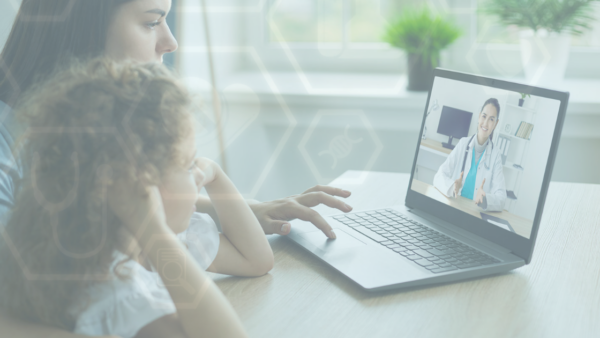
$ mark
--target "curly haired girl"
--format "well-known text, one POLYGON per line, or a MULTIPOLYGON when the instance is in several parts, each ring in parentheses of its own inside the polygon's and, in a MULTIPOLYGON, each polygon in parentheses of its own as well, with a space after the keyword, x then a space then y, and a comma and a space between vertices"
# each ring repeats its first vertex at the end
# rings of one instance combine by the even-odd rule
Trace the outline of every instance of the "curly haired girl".
POLYGON ((266 273, 273 267, 273 253, 255 216, 230 180, 214 162, 196 156, 193 118, 189 110, 190 98, 178 81, 160 65, 117 64, 107 60, 96 60, 86 65, 77 65, 59 74, 34 91, 18 113, 27 123, 25 158, 32 159, 16 199, 12 214, 2 234, 5 241, 0 246, 0 306, 18 317, 89 335, 117 335, 123 337, 232 337, 245 336, 240 322, 226 300, 202 270, 245 276, 258 276, 266 273), (205 187, 213 203, 222 228, 219 234, 211 217, 194 212, 200 187, 205 187))

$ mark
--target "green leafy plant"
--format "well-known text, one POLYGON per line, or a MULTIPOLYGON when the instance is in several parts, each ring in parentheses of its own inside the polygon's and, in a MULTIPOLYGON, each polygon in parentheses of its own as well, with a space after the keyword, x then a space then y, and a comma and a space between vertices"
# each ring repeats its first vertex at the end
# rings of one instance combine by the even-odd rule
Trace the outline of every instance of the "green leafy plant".
POLYGON ((530 94, 520 93, 521 97, 521 99, 525 99, 527 97, 531 97, 530 94))
POLYGON ((433 67, 437 66, 440 51, 444 49, 462 35, 460 29, 452 22, 438 15, 434 15, 427 7, 420 9, 415 9, 405 10, 397 19, 387 26, 382 40, 386 42, 392 46, 406 51, 408 53, 420 55, 424 62, 430 62, 433 67))
POLYGON ((514 25, 524 28, 529 28, 536 32, 544 28, 547 32, 565 33, 570 33, 574 35, 579 35, 592 28, 592 24, 595 20, 592 5, 600 0, 488 0, 483 7, 483 12, 498 18, 500 22, 506 25, 514 25))

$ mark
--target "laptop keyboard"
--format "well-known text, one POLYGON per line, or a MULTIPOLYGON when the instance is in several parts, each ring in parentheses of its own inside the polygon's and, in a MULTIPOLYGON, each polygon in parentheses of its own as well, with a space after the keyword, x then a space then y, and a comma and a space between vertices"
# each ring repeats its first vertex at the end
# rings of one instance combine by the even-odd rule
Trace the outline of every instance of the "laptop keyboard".
POLYGON ((397 211, 390 209, 381 210, 371 211, 348 214, 332 217, 358 232, 372 239, 434 273, 439 273, 493 264, 500 261, 484 253, 451 238, 420 223, 409 219, 397 211))

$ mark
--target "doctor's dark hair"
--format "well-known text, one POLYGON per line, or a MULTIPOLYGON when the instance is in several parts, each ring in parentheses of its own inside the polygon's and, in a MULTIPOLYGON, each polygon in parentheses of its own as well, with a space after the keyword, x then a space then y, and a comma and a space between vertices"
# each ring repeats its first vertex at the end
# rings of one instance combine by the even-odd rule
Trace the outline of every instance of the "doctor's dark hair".
POLYGON ((24 158, 33 159, 17 193, 11 215, 0 239, 0 307, 17 317, 72 331, 76 315, 72 306, 88 302, 86 290, 98 282, 114 275, 127 279, 128 273, 121 268, 126 259, 113 266, 115 249, 132 257, 124 226, 109 206, 108 197, 112 187, 124 182, 140 189, 159 185, 167 172, 174 167, 187 169, 185 144, 194 131, 194 120, 190 110, 190 97, 184 86, 161 64, 118 63, 107 60, 94 60, 87 64, 74 63, 71 68, 53 76, 44 84, 36 85, 16 111, 17 117, 28 122, 29 128, 25 134, 24 158))
MULTIPOLYGON (((489 104, 493 105, 496 108, 497 112, 496 121, 498 121, 500 116, 500 106, 499 101, 495 98, 491 98, 487 100, 486 100, 482 107, 480 111, 480 116, 483 111, 486 105, 487 106, 489 104)), ((492 132, 490 136, 490 139, 493 139, 494 135, 494 132, 492 132)))
POLYGON ((22 95, 35 83, 47 78, 56 71, 59 66, 64 66, 73 59, 85 59, 99 57, 104 53, 108 29, 119 7, 123 4, 133 0, 23 0, 20 7, 8 38, 0 56, 0 100, 13 107, 17 104, 22 95))

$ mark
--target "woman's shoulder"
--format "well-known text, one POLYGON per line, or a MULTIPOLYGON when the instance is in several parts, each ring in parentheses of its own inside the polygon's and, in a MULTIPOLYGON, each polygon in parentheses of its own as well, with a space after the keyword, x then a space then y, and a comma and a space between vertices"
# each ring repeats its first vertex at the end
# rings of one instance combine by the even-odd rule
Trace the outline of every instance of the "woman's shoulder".
POLYGON ((13 140, 20 134, 19 127, 15 117, 13 108, 4 102, 0 100, 0 133, 3 139, 8 143, 12 144, 13 140))
POLYGON ((0 100, 0 112, 1 112, 5 109, 10 109, 10 105, 9 107, 4 101, 0 100))
POLYGON ((5 125, 5 122, 12 121, 13 109, 13 108, 1 100, 0 101, 0 118, 1 123, 0 124, 5 125), (8 119, 7 121, 7 117, 11 117, 8 119))
POLYGON ((140 329, 157 319, 166 315, 176 313, 176 309, 166 289, 157 273, 145 269, 142 265, 120 253, 116 253, 114 262, 105 278, 96 282, 86 289, 81 298, 79 303, 71 307, 71 312, 76 318, 75 333, 89 335, 115 335, 123 337, 134 337, 140 329))

